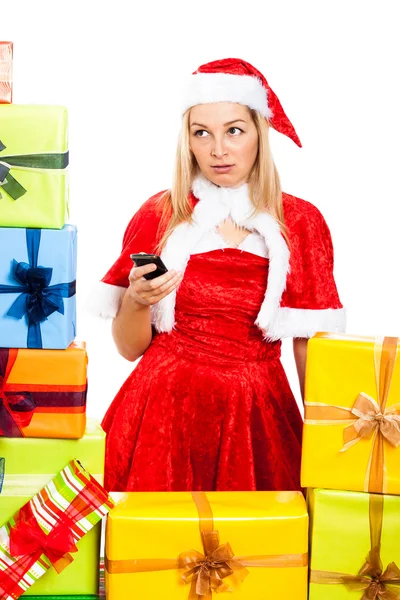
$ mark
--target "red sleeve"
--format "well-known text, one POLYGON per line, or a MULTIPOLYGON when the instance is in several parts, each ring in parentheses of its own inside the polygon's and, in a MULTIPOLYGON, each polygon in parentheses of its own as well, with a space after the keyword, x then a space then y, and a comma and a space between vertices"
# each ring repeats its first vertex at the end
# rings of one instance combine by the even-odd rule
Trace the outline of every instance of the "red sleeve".
POLYGON ((319 209, 309 202, 289 195, 284 202, 285 217, 290 243, 290 263, 285 290, 282 295, 280 306, 271 331, 275 340, 284 337, 311 337, 318 331, 344 332, 345 328, 345 312, 339 296, 334 276, 334 254, 331 234, 328 226, 319 209))
POLYGON ((130 255, 138 252, 153 253, 160 238, 159 226, 162 213, 162 205, 160 202, 160 198, 164 192, 160 192, 146 201, 133 216, 124 233, 121 254, 110 268, 102 279, 103 283, 119 286, 128 287, 128 277, 133 265, 130 255))
POLYGON ((286 289, 282 297, 281 307, 287 307, 319 310, 328 308, 335 309, 343 308, 340 301, 334 277, 334 255, 331 235, 327 223, 319 210, 310 203, 304 203, 308 205, 301 218, 290 225, 289 236, 291 245, 290 272, 288 276, 286 289))
POLYGON ((160 224, 163 211, 163 205, 161 198, 164 192, 160 192, 147 200, 139 209, 128 224, 124 235, 121 253, 102 279, 92 290, 86 303, 86 310, 96 316, 101 316, 107 318, 114 318, 117 314, 127 287, 129 283, 128 277, 133 265, 130 255, 139 252, 156 253, 156 247, 164 232, 160 224))

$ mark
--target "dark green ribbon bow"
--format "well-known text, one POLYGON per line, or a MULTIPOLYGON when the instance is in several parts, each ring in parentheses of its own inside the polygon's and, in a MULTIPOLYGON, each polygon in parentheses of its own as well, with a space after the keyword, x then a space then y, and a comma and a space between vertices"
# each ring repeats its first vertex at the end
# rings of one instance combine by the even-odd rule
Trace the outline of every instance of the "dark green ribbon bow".
POLYGON ((22 169, 52 169, 63 170, 69 165, 69 155, 68 151, 61 153, 49 153, 27 154, 7 156, 1 154, 5 150, 6 146, 0 141, 0 186, 13 200, 16 200, 25 194, 27 190, 11 175, 10 170, 14 167, 19 167, 22 169))

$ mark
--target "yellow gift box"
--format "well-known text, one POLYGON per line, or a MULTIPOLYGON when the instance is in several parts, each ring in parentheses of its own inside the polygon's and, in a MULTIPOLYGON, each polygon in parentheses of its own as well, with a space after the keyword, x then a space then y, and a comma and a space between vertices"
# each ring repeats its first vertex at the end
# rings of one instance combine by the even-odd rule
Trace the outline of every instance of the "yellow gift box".
POLYGON ((308 341, 305 394, 305 417, 301 477, 302 486, 396 494, 400 494, 400 366, 398 354, 399 339, 392 337, 377 338, 325 333, 319 333, 308 341))
POLYGON ((309 492, 311 550, 309 600, 393 600, 400 598, 400 522, 399 518, 400 506, 400 498, 395 496, 347 491, 326 490, 316 489, 309 492))
POLYGON ((282 600, 305 600, 307 596, 308 517, 304 498, 300 492, 128 492, 109 514, 106 526, 105 575, 106 596, 108 600, 123 600, 132 595, 143 600, 157 600, 161 598, 209 600, 218 592, 230 591, 237 600, 261 600, 267 598, 278 598, 282 600))

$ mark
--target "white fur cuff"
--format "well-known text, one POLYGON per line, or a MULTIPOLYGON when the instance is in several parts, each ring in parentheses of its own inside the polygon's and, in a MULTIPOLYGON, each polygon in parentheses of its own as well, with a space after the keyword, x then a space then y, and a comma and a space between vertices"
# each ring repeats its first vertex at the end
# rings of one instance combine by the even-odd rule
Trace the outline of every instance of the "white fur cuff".
POLYGON ((85 310, 95 316, 99 316, 105 318, 114 318, 117 314, 120 307, 127 288, 122 286, 111 285, 100 281, 94 285, 85 304, 85 310))
POLYGON ((344 308, 340 309, 324 309, 320 310, 306 309, 298 309, 282 307, 278 309, 275 317, 271 325, 265 333, 266 339, 272 341, 290 337, 295 337, 310 338, 318 332, 344 332, 346 325, 346 312, 344 308))

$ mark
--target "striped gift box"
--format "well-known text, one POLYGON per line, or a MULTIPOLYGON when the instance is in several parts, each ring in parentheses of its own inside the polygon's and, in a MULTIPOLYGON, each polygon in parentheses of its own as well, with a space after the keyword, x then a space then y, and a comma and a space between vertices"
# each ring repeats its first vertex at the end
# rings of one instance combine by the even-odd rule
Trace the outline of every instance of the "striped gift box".
POLYGON ((79 549, 74 545, 113 508, 114 502, 105 490, 82 466, 77 460, 73 460, 37 494, 26 504, 4 525, 0 529, 0 599, 5 600, 15 600, 31 586, 52 566, 60 573, 74 558, 70 555, 79 549))

